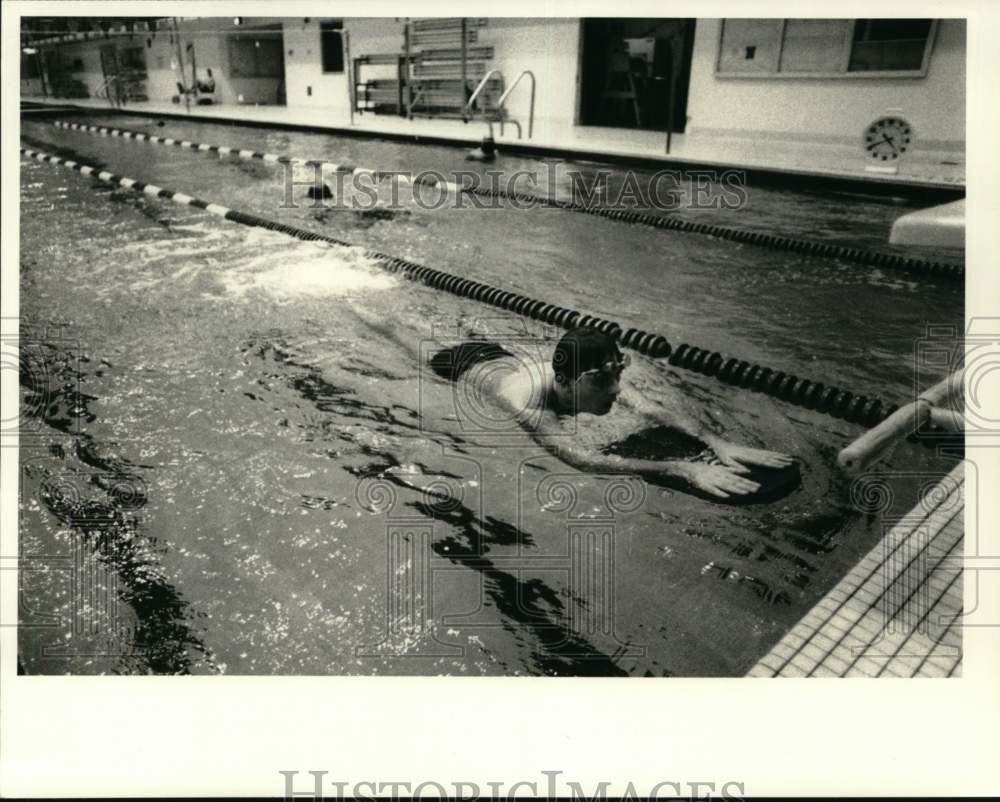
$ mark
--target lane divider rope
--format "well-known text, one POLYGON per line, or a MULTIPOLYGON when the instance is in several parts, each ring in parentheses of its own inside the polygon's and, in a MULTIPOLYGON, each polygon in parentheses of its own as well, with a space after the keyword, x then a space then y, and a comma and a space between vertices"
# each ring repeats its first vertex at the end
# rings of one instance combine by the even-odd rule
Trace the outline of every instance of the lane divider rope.
MULTIPOLYGON (((964 280, 964 265, 916 258, 831 243, 784 236, 647 213, 636 210, 593 207, 585 204, 496 188, 459 186, 453 182, 441 182, 433 174, 413 182, 444 187, 450 192, 462 192, 483 197, 515 200, 523 204, 540 204, 548 207, 589 214, 612 220, 666 230, 697 234, 779 250, 831 258, 871 267, 878 267, 964 280)), ((309 160, 250 150, 203 144, 128 130, 54 120, 55 127, 228 155, 233 155, 242 159, 301 165, 329 165, 333 171, 372 175, 376 180, 396 174, 404 183, 411 181, 408 177, 391 172, 339 164, 324 160, 309 160)))
MULTIPOLYGON (((189 140, 166 137, 136 131, 60 121, 53 121, 53 125, 59 128, 99 134, 117 138, 147 142, 204 152, 211 152, 223 155, 230 155, 245 160, 258 160, 270 163, 289 164, 300 166, 311 166, 326 165, 334 172, 357 175, 368 175, 380 181, 390 173, 348 164, 340 164, 327 160, 305 159, 247 149, 193 142, 189 140)), ((430 186, 439 186, 450 192, 459 192, 459 186, 453 182, 441 181, 434 175, 427 175, 415 180, 404 174, 392 173, 404 183, 418 183, 430 186)))
MULTIPOLYGON (((568 329, 580 326, 592 327, 614 338, 622 345, 656 359, 666 359, 670 364, 712 377, 724 383, 762 393, 788 403, 869 427, 875 426, 898 408, 895 404, 887 406, 880 400, 733 357, 727 359, 721 353, 684 343, 675 348, 663 336, 633 328, 625 330, 616 322, 545 302, 365 248, 363 254, 385 269, 439 290, 501 308, 538 321, 568 329)), ((358 247, 342 240, 235 210, 197 198, 29 148, 20 147, 21 154, 32 159, 66 167, 85 175, 138 192, 200 209, 233 222, 275 231, 306 241, 317 241, 353 249, 358 247)))

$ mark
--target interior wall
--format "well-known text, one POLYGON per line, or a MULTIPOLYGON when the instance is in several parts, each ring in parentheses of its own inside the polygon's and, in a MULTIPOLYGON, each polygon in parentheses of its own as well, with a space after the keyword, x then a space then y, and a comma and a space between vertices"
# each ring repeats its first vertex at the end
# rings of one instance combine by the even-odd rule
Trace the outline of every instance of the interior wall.
MULTIPOLYGON (((345 73, 324 73, 322 69, 320 31, 320 24, 329 19, 340 19, 335 17, 309 18, 298 17, 285 20, 285 51, 288 104, 292 106, 303 106, 326 110, 333 114, 347 115, 350 103, 349 98, 350 65, 345 57, 345 73)), ((367 19, 344 19, 344 28, 349 34, 350 57, 368 54, 401 52, 403 44, 402 21, 393 18, 367 19)), ((366 73, 369 77, 395 77, 395 70, 390 67, 366 73)))
POLYGON ((778 134, 789 138, 818 137, 832 143, 860 142, 865 125, 889 112, 899 114, 910 121, 918 135, 915 145, 934 148, 965 143, 965 20, 940 20, 925 78, 808 78, 754 77, 724 78, 714 75, 720 30, 720 19, 698 20, 689 99, 690 132, 694 136, 727 135, 749 137, 778 134))
MULTIPOLYGON (((480 29, 480 41, 494 46, 493 66, 500 69, 508 85, 524 70, 532 70, 536 79, 535 117, 535 134, 539 135, 575 121, 578 79, 578 44, 580 33, 580 20, 576 18, 490 18, 486 27, 480 29)), ((511 115, 520 121, 526 130, 530 107, 530 81, 526 77, 512 93, 506 105, 511 115)))
MULTIPOLYGON (((523 69, 532 71, 536 77, 535 128, 575 119, 578 19, 537 19, 490 18, 484 27, 479 28, 479 44, 494 46, 494 58, 489 66, 500 69, 509 85, 523 69)), ((315 107, 345 114, 349 106, 349 75, 322 73, 320 42, 320 23, 327 18, 292 18, 285 21, 286 75, 289 105, 315 107)), ((365 55, 402 54, 404 44, 404 20, 400 18, 344 18, 344 28, 349 35, 350 59, 365 55)), ((526 126, 530 108, 530 81, 526 77, 510 97, 507 105, 512 115, 526 126)), ((362 78, 396 79, 395 65, 364 67, 362 78)))
MULTIPOLYGON (((678 152, 695 158, 766 159, 777 164, 824 164, 836 169, 864 168, 861 133, 872 120, 890 113, 907 118, 916 133, 913 149, 906 159, 939 165, 958 164, 964 158, 966 29, 963 19, 939 20, 926 77, 723 77, 716 75, 721 20, 700 18, 696 25, 685 133, 674 138, 678 152)), ((537 80, 535 138, 570 144, 583 133, 577 122, 581 20, 572 18, 546 19, 490 18, 480 32, 480 42, 495 47, 493 63, 510 83, 522 70, 533 70, 537 80)), ((286 89, 289 106, 328 110, 331 125, 344 124, 348 107, 348 74, 323 74, 320 49, 320 17, 250 19, 251 23, 278 22, 283 28, 286 89)), ((194 42, 200 78, 211 66, 217 82, 216 102, 236 105, 239 93, 250 99, 275 95, 274 79, 231 79, 225 37, 237 28, 232 18, 183 19, 183 42, 194 42)), ((165 102, 176 94, 175 49, 165 22, 155 36, 137 32, 132 40, 152 45, 146 48, 147 93, 152 101, 165 102)), ((350 56, 402 52, 402 18, 356 18, 343 20, 350 37, 350 56)), ((62 47, 67 62, 80 58, 83 68, 75 73, 93 95, 103 82, 99 39, 62 47)), ((634 130, 598 129, 609 143, 629 142, 661 149, 662 143, 634 130)), ((531 86, 525 81, 511 97, 508 106, 511 114, 526 124, 531 86)), ((480 136, 485 130, 475 123, 462 129, 471 138, 480 136)), ((23 81, 23 92, 40 92, 40 81, 23 81)), ((395 67, 382 68, 388 77, 394 77, 395 67)))

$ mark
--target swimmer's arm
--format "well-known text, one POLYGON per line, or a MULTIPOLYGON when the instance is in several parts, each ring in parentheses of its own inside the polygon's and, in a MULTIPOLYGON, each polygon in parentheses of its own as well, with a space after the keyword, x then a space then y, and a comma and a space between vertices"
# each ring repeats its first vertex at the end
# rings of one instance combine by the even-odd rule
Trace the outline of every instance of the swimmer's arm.
POLYGON ((647 418, 652 422, 668 426, 700 441, 710 448, 727 441, 703 423, 678 409, 670 410, 663 406, 649 401, 642 396, 635 392, 623 392, 619 398, 619 402, 647 418))
POLYGON ((638 395, 630 393, 627 397, 622 397, 621 402, 631 407, 644 416, 656 422, 669 426, 702 442, 712 450, 722 463, 737 471, 746 472, 745 465, 758 465, 771 468, 785 468, 795 460, 783 453, 743 446, 721 436, 699 420, 678 410, 669 411, 664 407, 650 402, 638 395))
POLYGON ((623 458, 619 456, 606 455, 574 445, 569 436, 559 425, 553 414, 534 427, 533 433, 537 442, 564 462, 581 470, 599 473, 621 473, 654 478, 685 489, 694 489, 719 498, 728 498, 754 492, 759 489, 759 484, 743 477, 729 467, 673 460, 659 461, 623 458))
POLYGON ((658 479, 685 489, 695 489, 722 499, 755 492, 760 486, 727 467, 675 460, 660 461, 624 458, 616 455, 606 455, 575 444, 571 433, 566 432, 554 412, 546 409, 540 411, 540 417, 532 420, 521 419, 521 423, 533 436, 537 443, 565 463, 584 471, 600 473, 621 473, 658 479))
POLYGON ((679 461, 660 461, 626 458, 616 455, 607 455, 583 446, 576 442, 575 433, 564 426, 561 417, 546 405, 537 385, 531 384, 531 394, 526 398, 517 391, 511 392, 495 391, 494 399, 513 414, 514 419, 532 438, 541 447, 565 463, 581 471, 594 472, 635 474, 660 477, 669 476, 686 479, 688 474, 685 464, 679 461))
POLYGON ((522 421, 522 425, 530 432, 537 443, 558 459, 582 471, 604 473, 621 473, 646 476, 669 477, 685 481, 692 481, 691 463, 675 460, 651 460, 627 458, 616 455, 607 455, 574 443, 574 435, 564 429, 555 413, 545 409, 537 419, 530 422, 522 421))

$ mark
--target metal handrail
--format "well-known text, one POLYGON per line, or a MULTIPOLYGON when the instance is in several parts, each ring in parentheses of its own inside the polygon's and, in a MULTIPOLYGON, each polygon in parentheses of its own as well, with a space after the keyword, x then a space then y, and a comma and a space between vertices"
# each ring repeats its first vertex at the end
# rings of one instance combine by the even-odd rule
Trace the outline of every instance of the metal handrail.
POLYGON ((532 138, 536 83, 536 79, 532 71, 528 70, 523 70, 517 77, 511 85, 500 97, 497 104, 498 110, 502 110, 507 98, 526 75, 531 78, 531 88, 529 112, 528 135, 529 139, 532 138))
MULTIPOLYGON (((494 111, 500 114, 501 133, 504 122, 502 114, 507 99, 523 78, 527 75, 531 81, 531 88, 529 108, 528 137, 532 139, 536 88, 536 79, 534 73, 529 70, 523 70, 509 87, 504 90, 497 102, 494 111)), ((473 117, 472 107, 478 97, 495 74, 503 84, 504 80, 502 73, 499 69, 493 68, 481 80, 463 108, 463 116, 473 117)), ((515 120, 510 121, 516 125, 519 139, 521 138, 521 125, 515 120)))
POLYGON ((98 87, 94 92, 94 96, 99 98, 105 96, 101 94, 107 89, 109 83, 113 80, 115 80, 116 76, 111 76, 106 78, 98 87))
POLYGON ((470 111, 472 106, 478 97, 482 92, 495 73, 503 83, 503 75, 499 69, 494 68, 488 72, 480 82, 466 103, 463 108, 463 116, 470 111))
POLYGON ((107 77, 94 93, 95 97, 102 98, 102 92, 107 93, 103 96, 108 99, 112 106, 117 108, 119 105, 112 96, 111 91, 111 84, 120 80, 119 75, 112 75, 107 77))
POLYGON ((958 409, 963 403, 964 371, 962 367, 920 395, 912 402, 898 409, 876 426, 866 432, 840 451, 837 458, 838 465, 847 476, 856 477, 879 459, 885 457, 887 452, 908 435, 916 431, 929 422, 951 432, 962 431, 966 428, 964 414, 958 409))

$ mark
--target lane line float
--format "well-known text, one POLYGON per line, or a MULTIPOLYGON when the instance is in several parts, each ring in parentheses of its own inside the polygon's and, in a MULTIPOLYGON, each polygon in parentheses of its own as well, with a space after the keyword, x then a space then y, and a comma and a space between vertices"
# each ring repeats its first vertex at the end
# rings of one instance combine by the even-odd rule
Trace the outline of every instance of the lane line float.
MULTIPOLYGON (((581 203, 486 187, 461 187, 453 182, 440 182, 435 176, 428 176, 418 182, 433 186, 442 186, 451 192, 461 192, 489 198, 498 198, 593 215, 620 222, 685 233, 698 234, 772 249, 836 259, 862 265, 964 280, 964 265, 916 258, 825 242, 741 229, 653 214, 627 209, 612 209, 589 206, 581 203)), ((182 141, 134 131, 62 121, 52 121, 54 126, 64 129, 114 136, 157 144, 172 145, 194 150, 234 155, 242 159, 301 165, 329 164, 334 171, 372 175, 377 180, 396 173, 347 165, 340 165, 324 160, 306 160, 246 149, 240 149, 182 141)), ((411 181, 405 176, 397 176, 405 182, 411 181)))
MULTIPOLYGON (((898 409, 898 404, 886 405, 880 400, 734 357, 727 358, 718 352, 683 343, 675 348, 663 336, 633 328, 625 330, 616 322, 545 302, 369 249, 362 249, 364 255, 388 271, 437 289, 510 311, 529 318, 567 329, 587 325, 613 337, 622 345, 656 359, 666 359, 670 365, 684 368, 734 386, 762 393, 790 404, 870 427, 878 424, 898 409)), ((182 205, 198 208, 235 223, 279 232, 304 241, 318 241, 341 247, 356 249, 360 247, 333 237, 264 218, 160 187, 21 146, 21 154, 34 160, 68 167, 84 175, 182 205)))

